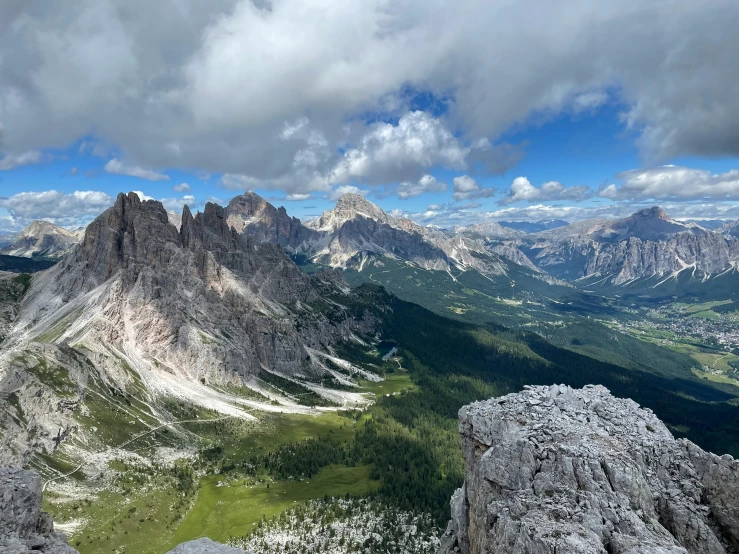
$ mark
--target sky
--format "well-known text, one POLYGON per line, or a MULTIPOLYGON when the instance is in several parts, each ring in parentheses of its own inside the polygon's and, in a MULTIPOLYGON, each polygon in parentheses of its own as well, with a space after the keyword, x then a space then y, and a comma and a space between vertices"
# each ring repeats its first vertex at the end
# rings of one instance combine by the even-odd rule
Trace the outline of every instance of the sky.
POLYGON ((116 193, 130 190, 161 201, 168 210, 201 209, 207 201, 222 203, 249 189, 304 220, 318 216, 345 192, 361 193, 390 213, 445 227, 484 221, 621 217, 647 206, 660 205, 678 219, 739 219, 739 3, 734 0, 513 1, 499 0, 96 0, 51 3, 4 0, 0 4, 0 232, 15 232, 37 218, 74 228, 85 224, 113 203, 116 193))

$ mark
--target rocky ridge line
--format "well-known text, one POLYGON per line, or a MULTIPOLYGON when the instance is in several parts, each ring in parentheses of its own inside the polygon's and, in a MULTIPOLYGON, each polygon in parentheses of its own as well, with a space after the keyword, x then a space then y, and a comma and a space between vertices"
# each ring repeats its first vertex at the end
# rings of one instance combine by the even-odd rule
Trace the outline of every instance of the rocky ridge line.
POLYGON ((471 404, 460 410, 460 431, 466 466, 466 484, 453 495, 451 506, 452 518, 441 541, 440 554, 515 554, 533 553, 582 554, 679 554, 721 554, 739 551, 739 462, 727 455, 721 457, 708 453, 686 439, 675 440, 663 423, 649 409, 643 409, 631 400, 615 398, 603 386, 588 386, 578 391, 563 385, 547 387, 531 387, 520 393, 471 404))

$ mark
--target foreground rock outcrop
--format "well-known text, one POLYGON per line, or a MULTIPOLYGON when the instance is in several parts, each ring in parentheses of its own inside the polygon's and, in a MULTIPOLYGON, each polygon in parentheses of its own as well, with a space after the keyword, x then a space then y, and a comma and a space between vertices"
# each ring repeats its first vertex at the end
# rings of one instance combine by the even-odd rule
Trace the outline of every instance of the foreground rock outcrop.
POLYGON ((566 554, 723 553, 739 551, 739 463, 731 457, 707 453, 686 439, 675 440, 663 423, 649 409, 641 409, 634 401, 615 398, 603 386, 589 386, 579 390, 557 385, 550 387, 531 387, 523 392, 472 404, 460 409, 460 430, 466 466, 466 484, 454 494, 451 504, 452 518, 441 541, 440 554, 459 552, 467 554, 548 553, 566 554))
POLYGON ((53 522, 49 514, 41 511, 42 497, 42 489, 40 479, 36 472, 17 469, 0 469, 0 551, 4 554, 24 554, 30 552, 38 552, 48 554, 78 554, 76 550, 69 546, 64 535, 53 531, 53 522))

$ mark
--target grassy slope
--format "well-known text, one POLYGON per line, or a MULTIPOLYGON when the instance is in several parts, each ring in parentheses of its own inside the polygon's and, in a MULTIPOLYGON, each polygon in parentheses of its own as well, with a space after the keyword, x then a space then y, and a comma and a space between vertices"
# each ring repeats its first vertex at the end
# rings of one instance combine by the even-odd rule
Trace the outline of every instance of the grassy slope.
POLYGON ((342 496, 346 495, 363 496, 378 488, 379 483, 369 478, 370 468, 366 466, 350 467, 335 466, 325 468, 308 481, 293 481, 276 483, 269 486, 265 483, 245 487, 243 482, 237 479, 229 481, 218 475, 210 476, 204 479, 196 502, 170 541, 168 546, 173 547, 182 542, 204 536, 223 542, 231 538, 241 536, 252 530, 263 517, 269 518, 280 513, 295 503, 322 498, 327 494, 331 496, 342 496), (219 487, 221 482, 229 485, 219 487))
POLYGON ((444 316, 471 322, 497 321, 510 325, 519 325, 527 321, 533 321, 569 318, 581 313, 606 313, 612 310, 607 303, 598 298, 567 287, 549 285, 533 276, 529 271, 511 263, 508 274, 488 278, 475 271, 456 272, 454 277, 445 272, 425 270, 406 263, 386 258, 379 258, 376 263, 368 262, 361 272, 351 269, 344 272, 345 279, 354 286, 367 283, 383 286, 389 291, 404 300, 416 303, 444 316))

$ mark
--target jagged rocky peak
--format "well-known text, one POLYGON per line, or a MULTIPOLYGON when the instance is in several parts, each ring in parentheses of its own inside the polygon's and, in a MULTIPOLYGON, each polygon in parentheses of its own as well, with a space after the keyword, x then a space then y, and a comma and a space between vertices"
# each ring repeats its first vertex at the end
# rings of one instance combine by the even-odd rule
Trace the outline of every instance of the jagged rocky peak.
POLYGON ((131 192, 127 194, 120 193, 112 207, 108 209, 91 223, 86 230, 81 247, 74 257, 79 261, 86 261, 89 274, 85 278, 94 280, 98 284, 108 279, 119 270, 125 270, 135 277, 143 266, 165 265, 172 259, 173 253, 180 245, 179 234, 175 226, 170 224, 168 215, 161 203, 153 200, 142 201, 136 193, 131 192))
POLYGON ((2 249, 0 253, 8 255, 27 257, 43 256, 53 258, 60 258, 69 252, 79 241, 79 234, 45 221, 34 221, 20 232, 15 240, 2 249))
MULTIPOLYGON (((376 322, 369 315, 356 318, 336 303, 330 317, 313 307, 330 295, 341 300, 349 291, 338 275, 304 275, 279 245, 265 244, 257 246, 228 225, 224 208, 210 203, 194 217, 187 206, 183 211, 181 230, 169 223, 167 212, 158 201, 143 201, 134 193, 118 195, 115 204, 89 225, 82 245, 71 256, 33 280, 16 322, 15 332, 37 337, 54 328, 54 342, 109 347, 113 352, 105 364, 114 366, 119 352, 126 352, 126 362, 153 382, 161 377, 157 369, 163 366, 183 381, 204 380, 211 382, 246 379, 264 369, 293 374, 304 370, 307 349, 326 351, 336 342, 347 339, 353 331, 371 332, 376 322), (60 320, 71 322, 61 327, 54 327, 60 320)), ((172 387, 171 378, 157 385, 162 391, 172 387)))
POLYGON ((323 213, 321 217, 310 223, 311 227, 318 230, 331 232, 339 228, 348 221, 354 220, 358 217, 363 217, 381 223, 390 223, 393 218, 387 214, 378 206, 368 200, 361 195, 352 193, 348 193, 341 196, 333 209, 323 213))
POLYGON ((736 552, 739 545, 739 462, 727 455, 720 457, 706 452, 686 439, 675 440, 663 423, 649 409, 643 409, 631 400, 615 398, 603 386, 587 386, 579 391, 563 385, 531 387, 520 393, 471 404, 460 409, 460 430, 466 466, 466 484, 452 496, 452 518, 442 540, 440 554, 459 552, 466 554, 506 553, 611 554, 719 554, 736 552))
POLYGON ((735 221, 730 221, 726 222, 717 229, 717 232, 724 234, 728 236, 739 238, 739 220, 735 221))
POLYGON ((41 510, 42 500, 42 488, 39 476, 36 472, 17 469, 0 468, 0 552, 7 554, 22 554, 36 552, 44 554, 78 554, 78 552, 67 544, 66 536, 54 532, 53 522, 50 516, 41 510))
POLYGON ((277 208, 255 193, 250 191, 232 198, 225 210, 226 222, 244 236, 251 237, 255 244, 260 244, 264 243, 277 244, 290 251, 295 252, 303 251, 309 248, 311 242, 317 240, 319 235, 315 231, 304 226, 299 219, 288 215, 284 207, 277 208))
POLYGON ((263 198, 252 191, 248 191, 243 194, 233 197, 226 208, 229 224, 239 232, 241 232, 253 222, 273 218, 277 214, 278 210, 263 198))

